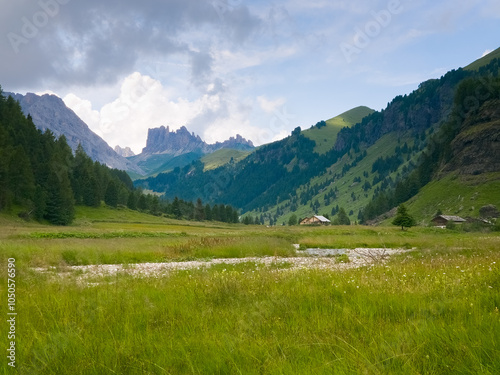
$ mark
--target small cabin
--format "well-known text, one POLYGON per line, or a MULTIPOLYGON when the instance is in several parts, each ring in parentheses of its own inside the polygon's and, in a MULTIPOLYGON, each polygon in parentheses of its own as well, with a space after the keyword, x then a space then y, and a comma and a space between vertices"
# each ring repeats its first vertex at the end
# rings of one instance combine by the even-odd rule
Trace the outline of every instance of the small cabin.
POLYGON ((332 222, 323 216, 319 215, 314 215, 316 216, 311 216, 313 217, 303 219, 300 223, 300 225, 315 225, 313 224, 320 225, 327 225, 331 223, 332 222))
POLYGON ((466 222, 466 220, 458 216, 443 215, 439 215, 432 219, 432 221, 436 227, 445 227, 449 223, 447 222, 452 222, 456 224, 462 224, 466 222))

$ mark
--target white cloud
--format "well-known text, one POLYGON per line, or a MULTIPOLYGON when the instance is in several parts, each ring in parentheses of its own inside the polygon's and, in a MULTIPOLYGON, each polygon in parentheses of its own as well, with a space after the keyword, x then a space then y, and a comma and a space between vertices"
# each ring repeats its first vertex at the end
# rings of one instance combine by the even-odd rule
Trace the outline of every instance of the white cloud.
POLYGON ((487 49, 482 55, 481 57, 484 57, 492 52, 493 52, 493 50, 487 49))
POLYGON ((285 130, 281 130, 280 132, 275 134, 273 138, 272 137, 271 142, 278 141, 283 139, 290 135, 290 132, 285 130))
POLYGON ((173 131, 184 125, 197 114, 201 109, 199 102, 190 102, 181 98, 175 100, 171 99, 171 93, 162 86, 160 82, 136 72, 126 77, 122 84, 119 97, 102 107, 100 111, 93 109, 91 103, 72 94, 67 95, 64 99, 67 106, 74 110, 77 115, 96 133, 106 140, 110 146, 119 145, 123 147, 130 146, 137 154, 145 147, 148 128, 153 128, 168 124, 173 131))
POLYGON ((136 72, 123 79, 119 96, 111 102, 106 104, 99 110, 93 109, 90 101, 80 98, 74 94, 69 94, 64 97, 65 102, 88 126, 111 146, 131 147, 135 153, 140 153, 146 142, 148 129, 168 125, 172 131, 184 126, 199 135, 208 143, 225 140, 232 136, 239 134, 258 145, 269 142, 282 136, 283 129, 276 129, 266 125, 270 120, 269 113, 283 104, 285 100, 281 98, 270 100, 261 96, 257 100, 237 98, 229 92, 224 91, 207 93, 193 100, 175 97, 172 91, 150 77, 136 72), (251 124, 250 118, 256 113, 266 120, 258 126, 251 124), (265 129, 260 128, 263 123, 265 129))
POLYGON ((270 113, 274 112, 277 108, 282 106, 285 104, 286 100, 283 98, 279 98, 274 100, 270 100, 268 99, 264 96, 258 96, 257 99, 259 105, 261 109, 265 111, 266 113, 270 113))
POLYGON ((298 53, 298 47, 291 45, 285 45, 277 47, 274 46, 257 48, 245 51, 231 51, 226 49, 224 50, 214 52, 215 64, 216 65, 215 69, 217 73, 226 72, 233 72, 249 68, 261 66, 265 64, 272 64, 289 59, 298 53))
POLYGON ((39 91, 34 93, 37 95, 42 96, 46 94, 51 95, 56 95, 56 96, 58 95, 54 92, 50 90, 45 90, 43 91, 39 91))
POLYGON ((76 113, 91 129, 98 129, 99 124, 100 120, 100 115, 98 111, 92 109, 92 105, 90 101, 82 99, 75 95, 71 93, 63 98, 64 103, 76 113))

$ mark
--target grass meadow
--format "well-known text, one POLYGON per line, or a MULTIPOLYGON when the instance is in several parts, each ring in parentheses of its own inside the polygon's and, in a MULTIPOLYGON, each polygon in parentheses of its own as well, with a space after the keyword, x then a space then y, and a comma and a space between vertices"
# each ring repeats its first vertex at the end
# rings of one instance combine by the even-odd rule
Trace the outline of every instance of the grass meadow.
POLYGON ((16 369, 9 368, 5 354, 2 358, 2 374, 37 374, 500 374, 500 238, 498 234, 462 233, 426 228, 416 228, 403 232, 396 228, 348 227, 309 228, 297 227, 269 228, 254 226, 186 223, 157 219, 142 222, 139 216, 132 221, 98 220, 88 216, 73 226, 62 228, 20 223, 0 216, 0 289, 2 293, 0 342, 7 350, 7 259, 16 258, 16 369), (304 247, 341 248, 370 247, 404 248, 410 251, 392 257, 387 262, 340 271, 267 267, 251 262, 234 265, 219 264, 210 268, 173 271, 163 277, 136 278, 126 274, 97 278, 87 285, 77 281, 77 273, 57 277, 71 265, 122 264, 255 256, 295 256, 295 242, 304 247), (55 273, 37 273, 33 267, 54 267, 55 273))

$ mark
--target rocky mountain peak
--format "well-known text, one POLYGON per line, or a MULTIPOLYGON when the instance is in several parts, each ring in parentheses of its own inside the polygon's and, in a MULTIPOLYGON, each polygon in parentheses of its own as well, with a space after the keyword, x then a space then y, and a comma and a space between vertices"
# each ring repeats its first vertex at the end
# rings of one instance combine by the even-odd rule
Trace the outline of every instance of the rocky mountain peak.
POLYGON ((253 142, 242 137, 241 135, 237 134, 236 137, 231 137, 227 140, 221 143, 222 142, 217 142, 215 145, 220 147, 221 148, 242 149, 240 150, 250 149, 254 148, 253 142))
POLYGON ((208 144, 201 139, 200 136, 195 134, 194 132, 190 133, 184 125, 179 129, 175 131, 170 131, 170 127, 162 126, 158 128, 148 129, 148 134, 146 147, 142 151, 143 154, 164 154, 179 155, 191 152, 205 154, 213 152, 223 148, 229 148, 243 150, 249 150, 254 148, 253 142, 244 139, 240 134, 235 137, 231 137, 227 140, 223 142, 218 142, 214 144, 208 144))
POLYGON ((131 149, 130 147, 121 148, 118 144, 116 147, 115 145, 114 151, 119 155, 123 157, 128 157, 135 156, 135 154, 131 149))

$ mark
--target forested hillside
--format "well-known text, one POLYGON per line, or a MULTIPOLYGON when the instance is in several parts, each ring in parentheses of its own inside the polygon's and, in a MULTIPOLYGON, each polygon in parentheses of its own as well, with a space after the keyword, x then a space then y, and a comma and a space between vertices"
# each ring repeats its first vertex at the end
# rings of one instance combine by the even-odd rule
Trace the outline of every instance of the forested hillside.
MULTIPOLYGON (((408 200, 416 195, 419 190, 434 180, 437 181, 449 175, 455 175, 460 177, 469 176, 468 181, 474 180, 474 184, 489 183, 492 179, 491 174, 499 175, 500 168, 500 80, 498 73, 487 76, 469 78, 461 82, 456 91, 452 113, 436 133, 430 138, 428 146, 419 161, 419 166, 406 178, 397 183, 395 188, 378 192, 364 210, 364 219, 369 220, 408 200)), ((458 189, 446 192, 448 196, 464 196, 464 188, 458 189)), ((496 197, 490 197, 484 204, 496 203, 500 202, 500 190, 496 197)), ((453 214, 463 213, 464 203, 461 207, 453 207, 453 214)), ((426 196, 425 201, 434 200, 432 196, 426 196)), ((498 67, 498 59, 493 65, 498 67)), ((472 214, 473 209, 466 213, 472 214)), ((434 205, 433 212, 437 210, 434 205)), ((445 191, 447 186, 442 186, 445 191)))
POLYGON ((203 205, 199 199, 196 204, 176 198, 171 202, 160 200, 157 195, 143 194, 141 190, 135 189, 132 181, 126 172, 111 168, 90 159, 81 146, 73 153, 64 136, 56 138, 50 130, 43 132, 35 127, 30 116, 24 115, 18 102, 11 97, 5 98, 0 87, 0 211, 6 211, 16 207, 22 217, 26 219, 44 220, 57 225, 66 225, 71 223, 74 217, 75 205, 97 207, 104 203, 111 207, 122 206, 156 215, 165 214, 178 219, 216 220, 234 222, 238 220, 238 213, 232 207, 223 205, 203 205))
POLYGON ((299 186, 307 182, 337 160, 339 155, 334 149, 322 156, 313 153, 315 142, 301 135, 301 129, 297 127, 289 138, 261 147, 239 163, 226 165, 216 169, 204 172, 204 166, 199 160, 181 169, 177 168, 171 173, 161 174, 156 177, 137 181, 138 186, 165 193, 167 198, 178 196, 190 200, 200 196, 209 201, 218 202, 227 202, 246 211, 262 206, 275 204, 278 197, 287 197, 299 186))

